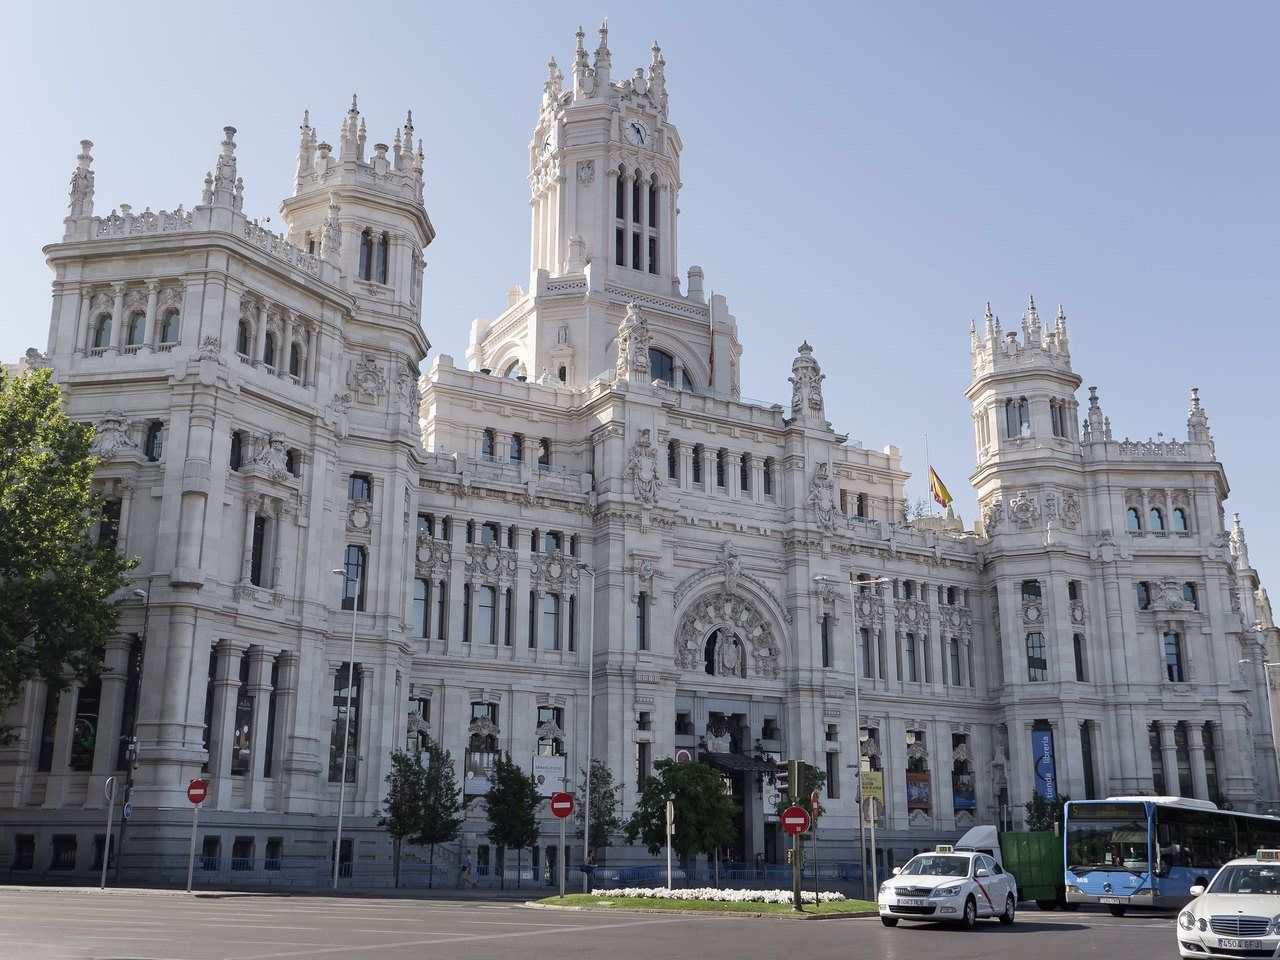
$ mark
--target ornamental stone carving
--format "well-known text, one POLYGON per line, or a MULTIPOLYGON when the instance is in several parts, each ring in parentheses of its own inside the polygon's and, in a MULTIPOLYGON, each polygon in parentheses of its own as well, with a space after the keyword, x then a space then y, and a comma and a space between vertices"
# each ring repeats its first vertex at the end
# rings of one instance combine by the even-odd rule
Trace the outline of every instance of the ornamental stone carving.
POLYGON ((895 604, 895 613, 896 625, 899 630, 927 630, 930 623, 930 617, 927 604, 923 601, 916 599, 896 599, 895 604))
POLYGON ((1004 519, 1004 507, 1001 499, 997 497, 989 501, 983 509, 983 524, 986 535, 990 536, 1000 525, 1004 519))
POLYGON ((1081 515, 1081 509, 1076 493, 1069 491, 1063 491, 1059 516, 1064 526, 1073 529, 1079 526, 1081 515))
POLYGON ((651 443, 651 430, 646 428, 641 430, 630 452, 624 475, 632 485, 634 496, 642 503, 651 505, 657 502, 661 483, 656 454, 651 443))
POLYGON ((1025 491, 1021 491, 1009 501, 1009 514, 1012 521, 1023 527, 1032 526, 1041 516, 1041 510, 1035 498, 1025 491))
POLYGON ((775 679, 780 675, 780 649, 768 619, 762 615, 751 600, 742 597, 708 593, 691 605, 682 616, 676 632, 676 662, 684 670, 701 670, 705 668, 705 645, 715 630, 722 632, 715 652, 717 672, 723 667, 727 675, 748 676, 775 679))
POLYGON ((464 568, 469 581, 498 582, 504 580, 514 580, 518 570, 518 562, 514 551, 503 548, 496 543, 481 545, 467 545, 464 561, 464 568))
POLYGON ((1038 624, 1042 622, 1043 618, 1043 610, 1040 602, 1035 600, 1029 600, 1023 602, 1023 611, 1025 623, 1034 624, 1038 624))
POLYGON ((430 726, 429 722, 418 709, 408 710, 406 726, 406 740, 416 740, 420 734, 430 734, 430 726))
POLYGON ((973 636, 973 621, 972 612, 966 608, 954 605, 944 605, 939 608, 939 613, 944 631, 953 636, 969 639, 973 636))
POLYGON ((829 473, 829 466, 825 463, 819 463, 810 482, 807 505, 813 512, 817 526, 829 532, 834 532, 836 528, 836 520, 834 483, 829 473))
POLYGON ((361 402, 376 402, 387 389, 386 375, 373 354, 367 352, 362 354, 361 358, 352 364, 347 377, 347 385, 354 391, 361 402))
POLYGON ((337 259, 341 251, 341 228, 339 220, 340 207, 336 193, 330 193, 330 201, 328 209, 328 214, 323 224, 321 242, 321 254, 324 259, 332 261, 337 259))
POLYGON ((339 393, 334 395, 331 401, 326 406, 324 414, 325 421, 340 439, 346 439, 348 432, 348 413, 353 400, 351 393, 339 393))
POLYGON ((617 354, 614 377, 618 380, 634 380, 648 384, 651 373, 649 350, 652 340, 647 323, 641 314, 637 304, 633 301, 627 305, 625 318, 619 328, 617 343, 617 354))
POLYGON ((205 335, 202 340, 196 356, 197 361, 211 361, 223 366, 227 365, 221 353, 221 340, 217 336, 205 335))
POLYGON ((579 183, 585 186, 593 184, 595 176, 595 166, 593 160, 588 160, 579 161, 577 168, 577 178, 579 183))
POLYGON ((722 580, 722 595, 727 596, 735 594, 742 574, 741 562, 733 541, 726 539, 722 544, 716 565, 722 580))
POLYGON ((132 435, 132 422, 120 410, 110 410, 94 423, 95 437, 91 444, 90 453, 104 461, 108 460, 121 453, 135 452, 139 451, 139 444, 132 435))
POLYGON ((271 480, 277 482, 283 481, 290 475, 286 469, 287 459, 287 450, 284 435, 278 432, 273 432, 267 435, 261 435, 253 437, 253 450, 251 464, 262 468, 262 472, 271 480))
POLYGON ((496 738, 500 736, 501 731, 497 724, 487 717, 481 716, 472 720, 468 728, 469 737, 482 739, 491 737, 496 738))
POLYGON ((813 357, 812 347, 805 341, 798 349, 798 354, 792 365, 792 375, 789 379, 793 389, 792 400, 792 418, 809 416, 824 418, 824 403, 822 394, 821 383, 825 376, 821 372, 819 364, 813 357))
POLYGON ((559 552, 553 553, 531 553, 531 580, 534 585, 550 591, 564 594, 576 592, 580 578, 580 572, 577 559, 559 552))
POLYGON ((32 346, 27 349, 24 355, 23 362, 26 369, 32 371, 51 368, 52 364, 48 356, 32 346))
POLYGON ((1170 611, 1189 611, 1195 607, 1192 603, 1184 599, 1183 583, 1172 578, 1162 578, 1156 587, 1151 603, 1151 609, 1170 611))
POLYGON ((449 541, 431 538, 425 534, 420 534, 417 539, 415 558, 416 573, 420 576, 445 575, 449 569, 451 561, 451 545, 449 541))
POLYGON ((854 601, 855 614, 862 625, 878 625, 884 622, 884 598, 874 594, 856 594, 854 601))
POLYGON ((355 499, 348 501, 348 506, 346 526, 347 531, 353 533, 368 534, 371 529, 373 513, 371 500, 365 499, 355 499))

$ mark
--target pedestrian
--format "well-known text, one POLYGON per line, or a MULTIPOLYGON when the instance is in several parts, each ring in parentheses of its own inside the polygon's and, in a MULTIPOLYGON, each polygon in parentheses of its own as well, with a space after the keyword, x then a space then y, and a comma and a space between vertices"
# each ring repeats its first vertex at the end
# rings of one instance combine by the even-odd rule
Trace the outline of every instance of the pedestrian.
POLYGON ((596 859, 593 851, 589 851, 587 854, 583 868, 582 868, 587 880, 587 892, 592 894, 594 887, 594 874, 596 867, 596 859))
POLYGON ((464 888, 476 886, 472 856, 470 850, 465 850, 463 856, 460 868, 459 879, 459 885, 464 888))

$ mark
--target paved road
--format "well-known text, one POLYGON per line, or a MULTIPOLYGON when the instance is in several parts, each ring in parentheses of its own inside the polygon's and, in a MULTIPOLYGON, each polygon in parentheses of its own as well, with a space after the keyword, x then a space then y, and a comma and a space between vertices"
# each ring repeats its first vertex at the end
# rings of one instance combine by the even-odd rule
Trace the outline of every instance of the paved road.
POLYGON ((327 960, 528 960, 533 957, 563 960, 650 960, 658 958, 773 960, 781 956, 881 960, 1139 960, 1176 957, 1168 915, 1115 917, 1083 911, 1076 914, 1025 912, 1011 929, 988 921, 971 933, 933 925, 905 924, 887 930, 875 918, 827 921, 779 921, 533 910, 512 904, 443 901, 254 897, 195 899, 180 895, 133 892, 6 891, 0 888, 0 960, 288 960, 313 957, 327 960))

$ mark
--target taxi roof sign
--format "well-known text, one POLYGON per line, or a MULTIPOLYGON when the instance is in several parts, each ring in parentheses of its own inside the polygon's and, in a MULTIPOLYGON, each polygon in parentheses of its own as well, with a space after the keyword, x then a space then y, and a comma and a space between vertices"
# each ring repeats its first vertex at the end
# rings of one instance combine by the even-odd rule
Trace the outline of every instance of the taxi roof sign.
POLYGON ((954 846, 952 845, 940 844, 935 847, 935 853, 944 854, 949 854, 954 852, 954 846))
POLYGON ((1256 860, 1261 861, 1280 862, 1280 850, 1274 849, 1259 849, 1256 854, 1256 860))

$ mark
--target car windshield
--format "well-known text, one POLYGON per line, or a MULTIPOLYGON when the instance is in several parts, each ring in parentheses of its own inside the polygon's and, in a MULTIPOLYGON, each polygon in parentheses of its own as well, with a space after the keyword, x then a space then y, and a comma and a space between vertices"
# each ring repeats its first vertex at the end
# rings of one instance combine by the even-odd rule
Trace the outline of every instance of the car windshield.
POLYGON ((1216 875, 1208 888, 1208 893, 1221 894, 1262 895, 1280 895, 1280 865, 1269 865, 1239 865, 1223 867, 1216 875))
POLYGON ((1110 870, 1145 871, 1149 869, 1148 830, 1144 808, 1139 805, 1112 804, 1107 809, 1083 807, 1072 810, 1067 824, 1066 853, 1068 870, 1080 873, 1096 870, 1110 870))
POLYGON ((901 871, 903 875, 924 876, 968 876, 970 858, 957 856, 921 855, 911 859, 901 871))

